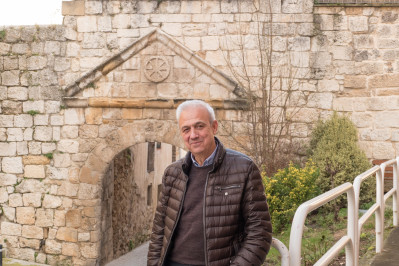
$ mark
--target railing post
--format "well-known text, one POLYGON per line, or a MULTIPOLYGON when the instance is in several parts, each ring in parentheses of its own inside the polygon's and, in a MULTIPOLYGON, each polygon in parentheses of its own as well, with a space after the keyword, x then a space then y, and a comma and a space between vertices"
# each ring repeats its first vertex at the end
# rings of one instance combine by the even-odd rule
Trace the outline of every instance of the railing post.
POLYGON ((398 215, 399 197, 398 178, 399 164, 399 157, 396 158, 396 162, 397 163, 393 164, 393 185, 395 192, 394 190, 393 197, 393 224, 394 226, 398 226, 398 215))
POLYGON ((0 245, 0 266, 2 266, 3 251, 3 248, 1 244, 0 245))
POLYGON ((376 187, 377 191, 376 192, 376 200, 379 207, 377 211, 376 212, 375 221, 376 221, 375 225, 376 235, 376 253, 380 253, 382 252, 383 244, 384 222, 385 203, 384 198, 384 181, 385 163, 381 164, 380 168, 376 175, 377 182, 376 187))
POLYGON ((357 236, 358 232, 358 210, 356 202, 356 195, 353 188, 347 191, 348 210, 347 233, 351 240, 351 245, 346 245, 346 265, 348 266, 352 265, 357 266, 358 264, 358 257, 356 257, 358 254, 357 249, 358 251, 358 246, 356 242, 358 238, 357 236))

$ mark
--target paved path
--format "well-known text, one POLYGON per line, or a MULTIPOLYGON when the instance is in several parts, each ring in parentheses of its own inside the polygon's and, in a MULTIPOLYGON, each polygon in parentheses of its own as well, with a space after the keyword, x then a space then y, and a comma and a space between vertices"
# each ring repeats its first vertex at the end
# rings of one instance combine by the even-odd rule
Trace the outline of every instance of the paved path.
POLYGON ((147 254, 148 250, 149 242, 147 242, 142 245, 138 247, 130 252, 122 256, 117 259, 110 262, 105 265, 107 266, 146 266, 147 264, 147 254))
POLYGON ((372 263, 371 262, 371 266, 395 266, 399 265, 399 227, 393 229, 390 234, 387 240, 385 241, 383 250, 381 254, 376 255, 372 263))

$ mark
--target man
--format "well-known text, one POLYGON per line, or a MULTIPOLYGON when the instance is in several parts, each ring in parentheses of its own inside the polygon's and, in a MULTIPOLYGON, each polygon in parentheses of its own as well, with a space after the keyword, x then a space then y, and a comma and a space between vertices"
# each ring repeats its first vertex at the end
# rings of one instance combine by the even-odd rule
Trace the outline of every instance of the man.
POLYGON ((205 102, 197 100, 183 102, 177 109, 176 115, 179 126, 180 133, 186 147, 189 151, 185 158, 178 160, 166 168, 162 181, 163 185, 155 216, 148 255, 148 265, 164 265, 168 266, 201 265, 217 266, 228 265, 261 265, 269 250, 271 242, 271 226, 270 217, 259 170, 249 157, 235 151, 225 148, 215 136, 218 126, 213 109, 205 102))

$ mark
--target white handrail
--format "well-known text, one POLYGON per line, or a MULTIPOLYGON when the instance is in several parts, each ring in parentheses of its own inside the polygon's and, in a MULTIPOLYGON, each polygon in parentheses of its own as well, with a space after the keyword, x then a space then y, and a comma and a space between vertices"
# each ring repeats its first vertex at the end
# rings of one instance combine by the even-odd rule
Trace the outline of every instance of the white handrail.
POLYGON ((275 238, 272 238, 272 247, 276 248, 279 252, 281 255, 281 265, 284 266, 288 266, 289 264, 289 252, 286 246, 279 240, 275 238))
POLYGON ((375 213, 376 249, 376 253, 381 253, 383 246, 384 218, 385 208, 385 203, 388 198, 393 197, 393 225, 398 227, 399 219, 399 156, 382 164, 371 168, 355 178, 353 185, 349 182, 341 185, 310 200, 300 205, 295 214, 291 230, 289 249, 278 239, 273 238, 272 246, 278 250, 282 257, 282 266, 293 266, 301 264, 301 246, 303 230, 307 215, 312 211, 343 194, 347 192, 348 208, 347 235, 344 236, 329 249, 318 261, 315 265, 327 265, 332 259, 338 255, 340 250, 345 246, 346 254, 346 265, 352 265, 357 266, 359 259, 360 235, 362 227, 367 220, 375 213), (376 174, 376 203, 367 210, 359 220, 358 220, 360 192, 360 187, 363 182, 375 174, 376 174), (387 166, 392 166, 393 170, 393 188, 384 194, 384 179, 385 171, 387 166))
MULTIPOLYGON (((345 242, 346 254, 346 265, 350 266, 355 264, 354 242, 356 238, 357 230, 357 223, 355 222, 355 196, 352 184, 348 183, 343 184, 308 201, 300 205, 296 211, 291 229, 289 249, 290 257, 290 266, 301 265, 301 247, 302 237, 305 220, 308 214, 326 203, 333 200, 344 193, 347 193, 348 203, 348 222, 347 230, 348 235, 343 238, 349 238, 349 241, 341 240, 341 242, 345 242)), ((322 258, 327 260, 324 261, 320 261, 320 265, 327 265, 333 257, 329 256, 322 258)), ((335 253, 338 246, 334 246, 327 252, 335 253)))

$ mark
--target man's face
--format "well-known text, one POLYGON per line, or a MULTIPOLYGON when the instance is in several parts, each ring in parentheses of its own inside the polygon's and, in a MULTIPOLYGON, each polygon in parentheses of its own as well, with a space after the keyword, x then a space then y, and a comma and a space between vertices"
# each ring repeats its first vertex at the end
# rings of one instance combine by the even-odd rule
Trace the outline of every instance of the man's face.
POLYGON ((196 106, 194 107, 190 107, 182 111, 180 117, 179 121, 179 125, 180 133, 184 141, 186 147, 194 156, 197 161, 202 164, 205 159, 210 156, 216 147, 214 136, 217 132, 218 124, 215 119, 211 124, 209 114, 205 107, 200 107, 196 106))

